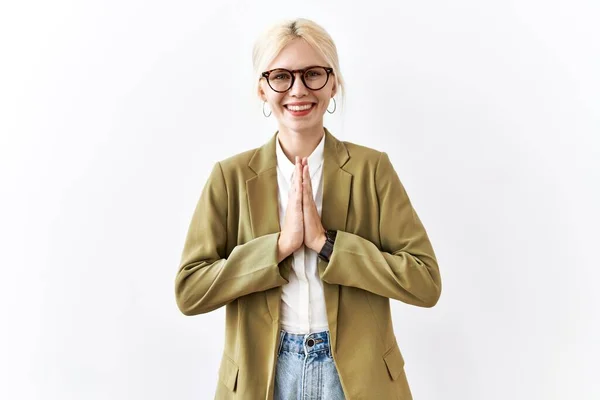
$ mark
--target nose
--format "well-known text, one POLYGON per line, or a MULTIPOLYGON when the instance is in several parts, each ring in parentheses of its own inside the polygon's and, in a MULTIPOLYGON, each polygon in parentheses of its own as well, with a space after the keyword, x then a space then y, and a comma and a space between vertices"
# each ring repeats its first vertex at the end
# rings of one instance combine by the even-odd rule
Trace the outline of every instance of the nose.
POLYGON ((300 97, 306 95, 308 92, 308 90, 302 81, 301 76, 302 76, 302 72, 295 72, 295 78, 293 86, 290 88, 289 93, 292 96, 300 97))

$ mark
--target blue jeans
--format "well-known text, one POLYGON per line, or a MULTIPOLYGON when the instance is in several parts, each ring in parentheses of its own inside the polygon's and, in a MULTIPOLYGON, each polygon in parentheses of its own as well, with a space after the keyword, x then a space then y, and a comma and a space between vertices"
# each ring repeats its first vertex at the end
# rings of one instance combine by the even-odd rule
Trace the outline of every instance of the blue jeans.
POLYGON ((275 379, 274 400, 341 400, 345 399, 335 364, 331 352, 329 342, 329 331, 325 331, 308 334, 294 334, 281 330, 275 379))

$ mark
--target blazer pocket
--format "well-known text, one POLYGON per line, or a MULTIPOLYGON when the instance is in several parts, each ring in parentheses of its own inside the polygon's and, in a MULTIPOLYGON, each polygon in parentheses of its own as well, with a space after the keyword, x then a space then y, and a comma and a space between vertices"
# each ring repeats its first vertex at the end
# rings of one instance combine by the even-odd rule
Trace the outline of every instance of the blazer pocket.
POLYGON ((390 376, 392 380, 396 380, 403 370, 404 366, 404 360, 397 343, 383 355, 383 358, 387 367, 390 376))
POLYGON ((236 387, 237 383, 239 368, 235 362, 225 355, 223 355, 220 366, 219 371, 219 379, 228 389, 232 391, 236 391, 236 387))

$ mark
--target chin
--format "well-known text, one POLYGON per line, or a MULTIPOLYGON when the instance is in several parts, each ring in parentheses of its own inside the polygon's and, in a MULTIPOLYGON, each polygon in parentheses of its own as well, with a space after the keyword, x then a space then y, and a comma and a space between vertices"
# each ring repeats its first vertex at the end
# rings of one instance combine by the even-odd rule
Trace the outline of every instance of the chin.
POLYGON ((298 122, 286 124, 287 128, 291 130, 298 131, 303 131, 310 130, 319 126, 319 124, 314 121, 301 121, 303 122, 298 122))

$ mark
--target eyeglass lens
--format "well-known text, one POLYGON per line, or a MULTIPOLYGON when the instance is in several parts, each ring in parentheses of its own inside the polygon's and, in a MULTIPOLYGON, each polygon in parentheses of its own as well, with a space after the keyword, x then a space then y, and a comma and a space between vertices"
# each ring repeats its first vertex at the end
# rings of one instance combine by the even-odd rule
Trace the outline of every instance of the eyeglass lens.
MULTIPOLYGON (((304 81, 307 87, 312 90, 317 90, 323 88, 327 82, 328 78, 327 71, 321 67, 314 67, 305 71, 304 76, 304 81)), ((269 85, 276 91, 286 91, 292 87, 292 75, 290 71, 283 69, 276 69, 269 74, 268 79, 269 85)))

